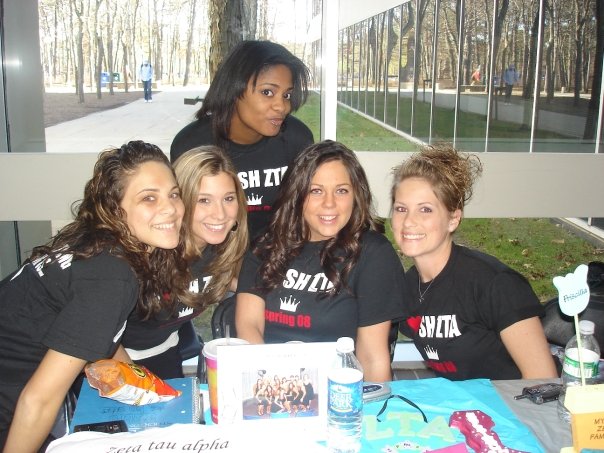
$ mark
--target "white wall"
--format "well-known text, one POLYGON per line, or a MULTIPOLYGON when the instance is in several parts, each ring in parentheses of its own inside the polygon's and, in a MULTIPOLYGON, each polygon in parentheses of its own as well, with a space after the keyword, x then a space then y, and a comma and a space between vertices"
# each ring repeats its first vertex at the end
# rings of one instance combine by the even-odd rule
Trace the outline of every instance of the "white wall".
MULTIPOLYGON (((466 210, 466 217, 604 217, 604 177, 604 154, 478 153, 485 170, 477 184, 473 198, 466 210)), ((85 182, 90 178, 97 155, 85 153, 57 154, 6 154, 0 153, 0 220, 71 220, 71 204, 82 197, 85 182), (31 183, 23 184, 24 174, 31 183)), ((388 216, 390 207, 391 169, 408 157, 409 153, 357 151, 357 154, 368 175, 380 216, 388 216)))

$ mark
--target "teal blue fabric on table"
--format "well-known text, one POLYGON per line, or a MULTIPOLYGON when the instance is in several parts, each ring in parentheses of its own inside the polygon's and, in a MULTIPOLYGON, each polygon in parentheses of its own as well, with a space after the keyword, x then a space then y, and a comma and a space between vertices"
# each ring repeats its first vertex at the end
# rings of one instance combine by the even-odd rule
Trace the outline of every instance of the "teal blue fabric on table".
MULTIPOLYGON (((381 423, 376 418, 385 401, 372 402, 364 405, 364 415, 362 449, 362 453, 389 453, 422 451, 426 448, 433 449, 446 447, 461 443, 466 443, 466 439, 458 429, 449 427, 449 420, 454 411, 479 410, 489 416, 494 424, 492 431, 496 433, 504 447, 520 451, 535 453, 545 453, 544 449, 528 427, 522 424, 501 398, 495 388, 489 380, 484 379, 461 381, 452 381, 442 378, 394 381, 390 383, 393 395, 400 395, 412 401, 422 409, 428 420, 427 424, 423 421, 421 413, 412 406, 397 398, 390 399, 386 409, 380 417, 381 423)), ((206 406, 205 415, 206 423, 212 424, 209 410, 206 406)), ((208 389, 205 384, 200 388, 208 389)), ((469 452, 474 451, 468 447, 469 452)))
POLYGON ((436 449, 467 441, 457 428, 448 428, 450 416, 456 411, 480 410, 490 417, 494 424, 491 430, 497 434, 503 446, 516 450, 534 453, 545 451, 528 427, 522 424, 501 398, 489 380, 450 381, 442 378, 394 381, 390 383, 393 395, 400 395, 412 401, 421 408, 427 417, 428 425, 424 422, 419 411, 398 398, 393 398, 388 401, 387 410, 379 417, 380 423, 375 418, 385 401, 374 402, 364 405, 363 452, 395 453, 399 451, 421 451, 425 448, 436 449))

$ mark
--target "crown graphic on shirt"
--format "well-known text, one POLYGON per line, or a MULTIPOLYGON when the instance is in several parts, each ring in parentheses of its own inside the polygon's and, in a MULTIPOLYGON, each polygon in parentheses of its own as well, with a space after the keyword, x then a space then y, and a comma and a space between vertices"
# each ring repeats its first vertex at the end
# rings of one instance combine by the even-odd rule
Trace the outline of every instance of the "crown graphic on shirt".
POLYGON ((260 205, 262 204, 262 200, 263 196, 254 195, 253 192, 247 199, 247 203, 251 206, 260 205))
POLYGON ((183 307, 179 312, 179 318, 187 316, 192 315, 194 311, 193 308, 189 307, 183 307))
POLYGON ((289 298, 280 298, 280 309, 286 311, 292 312, 295 313, 297 309, 297 307, 300 303, 300 301, 298 301, 290 295, 289 298))
POLYGON ((437 350, 430 347, 431 346, 426 346, 424 349, 425 353, 426 352, 428 359, 437 360, 439 360, 439 356, 437 350))

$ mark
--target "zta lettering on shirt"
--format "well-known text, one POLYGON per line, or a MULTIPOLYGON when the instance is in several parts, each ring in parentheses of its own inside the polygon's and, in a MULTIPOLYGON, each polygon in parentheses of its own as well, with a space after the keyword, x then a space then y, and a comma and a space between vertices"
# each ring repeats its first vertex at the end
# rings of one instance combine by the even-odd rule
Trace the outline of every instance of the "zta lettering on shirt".
POLYGON ((461 336, 461 333, 458 327, 456 315, 452 314, 448 314, 446 315, 440 315, 436 316, 430 315, 423 315, 418 334, 423 338, 452 338, 461 336))
POLYGON ((245 172, 239 172, 238 175, 240 181, 243 189, 262 187, 275 187, 280 185, 282 178, 288 167, 286 166, 270 169, 263 169, 262 171, 263 175, 261 175, 260 170, 252 170, 245 172))
POLYGON ((317 273, 313 275, 300 272, 294 269, 289 269, 286 274, 286 278, 283 282, 283 287, 285 288, 311 292, 325 291, 333 288, 333 283, 328 279, 324 273, 317 273))
MULTIPOLYGON (((200 292, 199 289, 199 279, 195 278, 197 279, 192 280, 190 284, 189 290, 190 292, 198 294, 200 292)), ((211 280, 212 276, 206 276, 202 278, 204 283, 202 291, 206 290, 211 280)))

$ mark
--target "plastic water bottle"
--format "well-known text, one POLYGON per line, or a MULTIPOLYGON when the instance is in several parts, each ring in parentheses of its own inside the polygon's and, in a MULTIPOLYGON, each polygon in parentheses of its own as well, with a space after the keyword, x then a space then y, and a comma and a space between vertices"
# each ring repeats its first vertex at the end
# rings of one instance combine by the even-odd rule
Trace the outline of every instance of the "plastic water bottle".
MULTIPOLYGON (((558 414, 560 419, 570 424, 570 413, 564 405, 566 391, 566 387, 570 386, 581 385, 580 363, 579 360, 577 336, 575 334, 566 345, 563 363, 562 378, 563 387, 558 400, 558 414)), ((594 336, 595 326, 593 322, 588 320, 580 320, 579 327, 581 339, 581 359, 583 363, 583 371, 586 385, 595 384, 598 377, 598 368, 600 353, 600 349, 594 336)))
POLYGON ((327 445, 329 450, 334 453, 360 453, 361 443, 363 396, 362 388, 363 384, 363 370, 354 353, 354 340, 349 337, 340 337, 336 344, 337 355, 328 374, 328 397, 327 420, 328 425, 327 438, 327 445))

